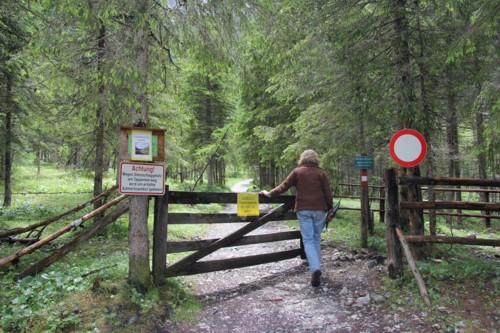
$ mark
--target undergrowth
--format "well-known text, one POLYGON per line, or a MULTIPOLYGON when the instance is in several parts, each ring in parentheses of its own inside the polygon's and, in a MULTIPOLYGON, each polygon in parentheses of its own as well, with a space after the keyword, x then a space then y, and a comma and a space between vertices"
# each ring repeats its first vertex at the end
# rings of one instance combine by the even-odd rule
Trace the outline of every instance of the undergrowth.
MULTIPOLYGON (((18 268, 11 264, 0 268, 0 332, 149 332, 157 330, 165 321, 190 321, 201 306, 191 294, 187 278, 168 278, 164 286, 157 287, 144 294, 140 293, 128 284, 126 279, 128 272, 128 216, 122 216, 84 244, 35 277, 27 277, 18 282, 13 282, 14 276, 22 269, 47 255, 65 242, 65 237, 21 260, 18 268)), ((415 280, 406 266, 401 278, 394 280, 386 279, 383 286, 390 296, 389 305, 395 307, 413 307, 415 311, 427 312, 430 319, 445 329, 453 327, 457 319, 447 315, 446 309, 461 306, 473 292, 482 296, 481 310, 491 313, 490 320, 500 320, 500 314, 495 309, 499 308, 498 266, 484 254, 491 255, 491 248, 471 247, 443 245, 428 247, 428 259, 416 262, 434 304, 433 309, 427 309, 420 296, 415 280)), ((45 165, 40 177, 33 178, 34 168, 18 167, 15 174, 15 193, 12 207, 0 207, 0 230, 31 224, 63 212, 91 198, 92 175, 72 171, 66 171, 45 165)), ((359 207, 359 201, 344 199, 337 215, 323 234, 325 239, 354 250, 360 247, 359 223, 360 219, 359 212, 342 210, 342 207, 359 207)), ((487 229, 469 219, 465 219, 461 226, 447 225, 442 219, 438 225, 438 231, 458 235, 474 234, 478 237, 487 237, 492 233, 497 233, 496 229, 487 229)), ((186 226, 169 226, 169 239, 188 239, 205 236, 208 225, 190 225, 186 226)), ((385 254, 385 226, 376 214, 374 233, 368 236, 369 249, 385 254)), ((169 210, 173 212, 216 212, 222 209, 220 205, 170 205, 169 210)), ((0 256, 3 257, 23 247, 0 243, 0 256)), ((188 183, 174 183, 169 180, 170 189, 188 191, 194 186, 188 183)), ((196 191, 227 191, 229 187, 210 187, 205 184, 199 184, 196 191)), ((56 230, 72 221, 76 216, 69 216, 46 231, 56 230)), ((289 221, 288 225, 298 228, 297 221, 289 221)), ((151 206, 149 230, 153 231, 151 206)), ((111 185, 114 181, 111 175, 107 180, 111 185)), ((169 258, 174 261, 180 254, 169 258)))

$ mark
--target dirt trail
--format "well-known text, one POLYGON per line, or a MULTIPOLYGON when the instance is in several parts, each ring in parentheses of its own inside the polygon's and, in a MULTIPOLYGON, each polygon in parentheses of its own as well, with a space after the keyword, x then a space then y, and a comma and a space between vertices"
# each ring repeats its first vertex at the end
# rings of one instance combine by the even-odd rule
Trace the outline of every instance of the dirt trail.
MULTIPOLYGON (((191 278, 196 286, 196 292, 204 307, 197 317, 197 322, 192 324, 168 325, 170 332, 240 332, 431 332, 433 328, 427 327, 421 319, 425 314, 412 315, 403 308, 392 310, 385 302, 389 295, 380 290, 381 281, 387 274, 383 262, 384 258, 377 254, 361 253, 349 253, 328 242, 322 242, 323 254, 322 268, 323 272, 322 283, 319 288, 311 288, 308 269, 305 262, 299 258, 273 263, 218 272, 197 275, 191 278)), ((224 258, 285 250, 297 247, 297 240, 292 240, 265 244, 222 249, 214 253, 206 259, 224 258)), ((209 238, 222 237, 241 227, 243 224, 215 224, 212 229, 209 238)), ((258 229, 253 233, 266 233, 290 230, 282 222, 270 222, 258 229)), ((249 185, 248 181, 234 188, 237 192, 249 185)), ((326 232, 334 232, 331 228, 326 232)))

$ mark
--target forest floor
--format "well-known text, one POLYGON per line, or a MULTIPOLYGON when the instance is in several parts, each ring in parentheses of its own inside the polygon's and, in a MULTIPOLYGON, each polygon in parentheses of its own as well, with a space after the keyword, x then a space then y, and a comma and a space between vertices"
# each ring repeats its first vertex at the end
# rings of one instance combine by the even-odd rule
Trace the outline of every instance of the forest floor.
MULTIPOLYGON (((164 323, 161 332, 301 332, 500 332, 500 311, 484 313, 481 308, 482 299, 480 294, 457 301, 454 306, 428 309, 421 305, 421 301, 409 297, 394 303, 394 294, 383 284, 388 275, 385 264, 385 254, 371 253, 367 251, 350 251, 338 244, 322 241, 322 268, 321 287, 311 288, 307 263, 299 258, 245 268, 202 274, 190 277, 196 294, 203 306, 193 323, 164 323)), ((226 258, 296 248, 296 241, 284 241, 265 244, 221 249, 205 259, 226 258)), ((269 222, 251 234, 278 232, 290 229, 281 222, 269 222)), ((231 230, 227 225, 215 224, 209 237, 222 237, 242 226, 237 224, 231 230)), ((465 281, 460 287, 473 290, 474 286, 465 281)), ((325 232, 334 232, 334 226, 325 232)))

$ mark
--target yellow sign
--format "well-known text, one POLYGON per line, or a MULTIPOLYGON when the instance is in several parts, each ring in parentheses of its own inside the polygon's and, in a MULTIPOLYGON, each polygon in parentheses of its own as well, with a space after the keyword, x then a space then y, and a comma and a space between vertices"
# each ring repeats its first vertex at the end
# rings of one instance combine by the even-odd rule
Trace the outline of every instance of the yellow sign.
POLYGON ((259 216, 259 201, 258 194, 242 193, 237 193, 237 216, 259 216))

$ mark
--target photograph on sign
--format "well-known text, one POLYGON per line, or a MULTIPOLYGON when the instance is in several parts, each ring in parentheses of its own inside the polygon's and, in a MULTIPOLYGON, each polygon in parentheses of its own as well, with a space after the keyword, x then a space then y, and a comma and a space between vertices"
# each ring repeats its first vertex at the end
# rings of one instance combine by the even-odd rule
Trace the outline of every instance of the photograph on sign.
POLYGON ((400 165, 406 167, 413 167, 421 163, 426 154, 427 148, 424 137, 417 131, 410 129, 405 129, 397 132, 390 140, 390 154, 394 161, 400 165))
POLYGON ((152 146, 153 148, 152 131, 133 130, 131 131, 132 141, 132 151, 131 158, 132 160, 147 161, 153 161, 152 146))

